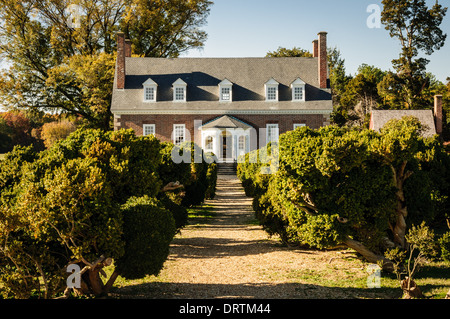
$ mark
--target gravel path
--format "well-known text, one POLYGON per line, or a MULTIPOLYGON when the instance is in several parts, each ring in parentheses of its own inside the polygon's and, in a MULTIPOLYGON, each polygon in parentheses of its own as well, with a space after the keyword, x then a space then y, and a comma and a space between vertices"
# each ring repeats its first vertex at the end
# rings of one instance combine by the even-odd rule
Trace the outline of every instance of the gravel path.
MULTIPOLYGON (((267 233, 254 223, 254 215, 251 205, 251 198, 246 197, 240 182, 236 177, 219 175, 216 198, 205 203, 214 207, 215 216, 204 223, 187 226, 174 238, 169 256, 160 275, 143 283, 121 287, 119 294, 126 298, 128 294, 134 298, 192 298, 196 299, 211 298, 256 298, 260 299, 327 298, 332 294, 334 298, 349 298, 348 291, 341 294, 330 288, 303 283, 298 274, 307 274, 312 268, 316 272, 329 272, 330 267, 337 267, 344 262, 336 251, 326 252, 283 247, 276 238, 268 238, 267 233)), ((365 270, 357 270, 358 274, 365 270)))

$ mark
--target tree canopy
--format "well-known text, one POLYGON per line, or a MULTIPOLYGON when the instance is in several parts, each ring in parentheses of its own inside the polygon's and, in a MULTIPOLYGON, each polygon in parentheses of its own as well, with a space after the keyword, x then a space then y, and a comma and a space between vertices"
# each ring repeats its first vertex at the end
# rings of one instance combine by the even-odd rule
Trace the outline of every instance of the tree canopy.
POLYGON ((0 55, 9 67, 0 75, 0 103, 7 108, 32 109, 68 113, 83 117, 89 126, 96 128, 109 129, 111 125, 111 116, 110 107, 115 63, 116 35, 117 31, 125 31, 132 39, 134 53, 140 56, 174 57, 192 48, 201 48, 206 40, 206 33, 200 29, 206 22, 212 2, 205 0, 182 1, 178 0, 145 1, 137 0, 90 0, 86 1, 46 0, 31 0, 18 2, 14 0, 1 0, 0 55))
POLYGON ((416 118, 405 118, 388 122, 381 132, 344 127, 330 126, 314 130, 304 127, 282 134, 279 141, 279 169, 275 174, 265 175, 260 174, 260 167, 268 164, 252 160, 253 153, 247 155, 244 162, 239 164, 238 174, 248 194, 254 197, 253 207, 259 220, 269 233, 279 235, 284 242, 318 248, 330 248, 342 244, 354 249, 371 262, 386 261, 382 253, 391 246, 405 247, 405 235, 410 222, 432 221, 444 221, 448 204, 450 158, 436 138, 421 138, 421 125, 416 118))

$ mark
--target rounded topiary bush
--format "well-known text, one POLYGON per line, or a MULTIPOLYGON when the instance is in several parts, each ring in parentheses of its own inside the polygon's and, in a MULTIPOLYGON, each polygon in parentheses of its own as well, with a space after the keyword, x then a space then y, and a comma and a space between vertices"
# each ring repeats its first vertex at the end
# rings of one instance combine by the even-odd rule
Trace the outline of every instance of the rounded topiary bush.
POLYGON ((169 254, 169 246, 176 232, 175 222, 172 214, 159 203, 156 199, 145 196, 141 197, 132 197, 122 206, 123 218, 123 235, 125 243, 125 254, 115 262, 120 275, 128 279, 142 278, 146 275, 157 275, 160 271, 169 254))

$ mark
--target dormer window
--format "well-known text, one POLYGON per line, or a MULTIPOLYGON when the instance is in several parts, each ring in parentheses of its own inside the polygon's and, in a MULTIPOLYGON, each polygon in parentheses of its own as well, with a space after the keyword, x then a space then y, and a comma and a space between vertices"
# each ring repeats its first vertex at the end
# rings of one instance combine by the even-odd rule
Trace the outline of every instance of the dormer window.
POLYGON ((182 79, 178 79, 177 81, 173 83, 173 101, 176 102, 186 102, 186 93, 187 85, 182 79))
POLYGON ((222 102, 231 102, 232 100, 232 82, 226 79, 225 79, 220 83, 219 84, 219 101, 222 102))
POLYGON ((279 97, 278 91, 279 83, 275 80, 272 77, 265 85, 266 97, 266 101, 273 102, 278 101, 278 95, 279 97))
POLYGON ((157 90, 157 83, 155 82, 150 78, 145 82, 143 83, 144 93, 144 102, 156 102, 157 90))
POLYGON ((305 101, 305 82, 299 78, 298 78, 291 84, 292 92, 292 101, 301 101, 301 102, 305 101))

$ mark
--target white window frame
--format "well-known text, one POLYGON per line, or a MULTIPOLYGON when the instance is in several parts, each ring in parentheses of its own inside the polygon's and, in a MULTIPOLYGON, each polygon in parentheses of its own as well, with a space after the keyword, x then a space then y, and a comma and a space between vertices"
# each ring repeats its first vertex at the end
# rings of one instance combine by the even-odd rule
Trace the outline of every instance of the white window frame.
POLYGON ((157 100, 157 83, 155 82, 150 78, 145 82, 143 84, 143 93, 144 91, 143 98, 144 102, 156 102, 157 100), (149 90, 153 90, 153 93, 150 93, 146 91, 149 90), (152 98, 148 98, 150 94, 152 94, 152 98))
POLYGON ((304 127, 307 125, 303 123, 295 123, 294 125, 293 123, 293 128, 294 130, 299 127, 304 127))
POLYGON ((187 101, 187 85, 183 80, 179 79, 177 81, 173 83, 173 101, 178 103, 187 101), (182 95, 179 94, 182 89, 182 95), (179 97, 181 96, 181 100, 179 97))
POLYGON ((246 148, 246 136, 244 135, 240 135, 238 138, 238 149, 240 152, 243 151, 245 152, 246 148))
POLYGON ((144 88, 144 101, 147 102, 154 102, 156 101, 155 94, 155 88, 153 87, 147 86, 145 87, 144 88))
POLYGON ((185 142, 186 140, 186 125, 184 124, 173 124, 173 142, 175 145, 179 145, 185 142), (177 134, 181 132, 183 133, 180 135, 177 134), (179 138, 183 139, 180 141, 178 141, 179 138))
POLYGON ((232 102, 233 98, 232 89, 233 84, 229 80, 225 79, 220 83, 219 84, 219 101, 222 102, 232 102))
POLYGON ((207 137, 206 135, 205 142, 205 151, 209 152, 213 152, 214 150, 214 141, 215 141, 213 136, 209 135, 207 137), (211 139, 211 141, 209 144, 209 139, 211 139))
POLYGON ((270 123, 272 124, 266 124, 266 144, 268 144, 270 142, 278 142, 279 136, 279 125, 274 123, 270 123), (276 138, 272 137, 273 132, 276 138), (271 131, 274 130, 276 131, 271 131))
POLYGON ((269 102, 277 102, 279 99, 279 83, 275 80, 272 78, 267 82, 265 83, 265 87, 266 101, 269 102))
POLYGON ((306 84, 304 81, 299 78, 298 78, 291 84, 292 94, 292 101, 295 102, 304 102, 306 98, 306 92, 305 88, 306 84), (300 89, 302 93, 301 94, 301 98, 298 98, 298 97, 295 90, 300 89))
POLYGON ((155 137, 156 131, 156 125, 154 124, 144 124, 143 127, 143 136, 145 136, 154 135, 155 137))

